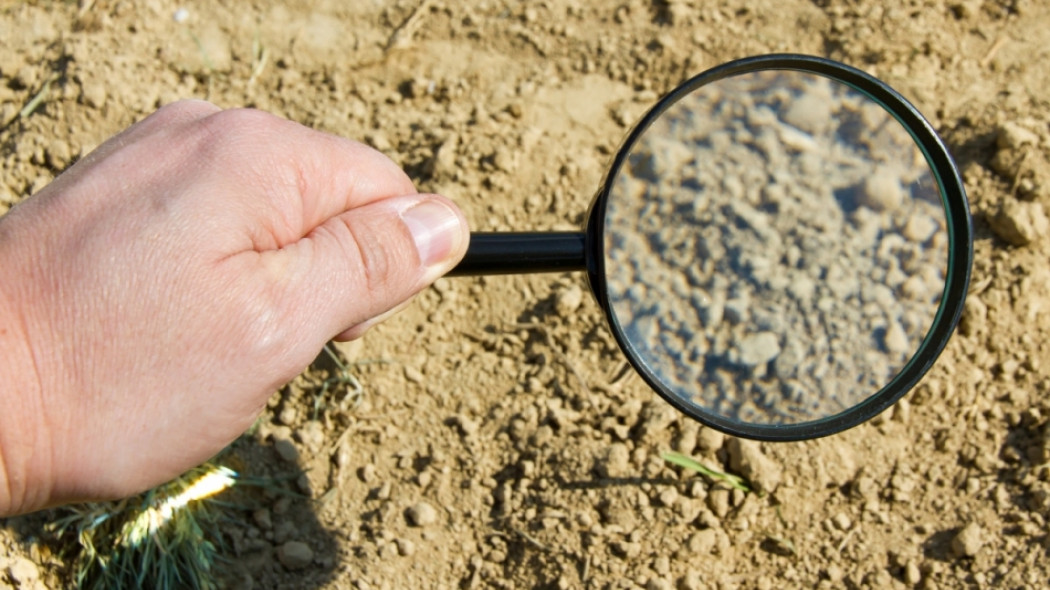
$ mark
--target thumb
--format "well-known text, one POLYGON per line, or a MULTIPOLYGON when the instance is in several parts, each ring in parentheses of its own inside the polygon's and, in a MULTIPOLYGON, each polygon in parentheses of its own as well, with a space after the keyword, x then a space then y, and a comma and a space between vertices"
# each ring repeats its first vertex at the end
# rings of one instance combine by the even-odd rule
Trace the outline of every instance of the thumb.
POLYGON ((464 256, 469 240, 467 221, 457 207, 449 200, 436 195, 410 195, 379 200, 332 217, 298 241, 270 254, 279 259, 268 265, 281 276, 283 315, 299 333, 299 344, 312 347, 314 353, 326 341, 338 335, 353 337, 363 333, 363 328, 354 329, 394 309, 451 269, 464 256))

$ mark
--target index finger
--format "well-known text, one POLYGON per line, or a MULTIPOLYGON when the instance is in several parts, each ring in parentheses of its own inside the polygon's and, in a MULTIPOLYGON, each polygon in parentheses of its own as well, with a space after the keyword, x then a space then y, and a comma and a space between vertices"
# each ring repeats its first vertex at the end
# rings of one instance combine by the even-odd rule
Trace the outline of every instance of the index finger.
POLYGON ((255 250, 279 249, 302 238, 329 219, 360 206, 385 198, 413 194, 417 191, 408 176, 386 156, 364 144, 315 130, 261 111, 249 109, 235 109, 217 112, 173 132, 187 139, 198 164, 210 169, 209 179, 234 207, 227 207, 239 222, 235 227, 245 228, 244 219, 255 220, 250 238, 255 250))

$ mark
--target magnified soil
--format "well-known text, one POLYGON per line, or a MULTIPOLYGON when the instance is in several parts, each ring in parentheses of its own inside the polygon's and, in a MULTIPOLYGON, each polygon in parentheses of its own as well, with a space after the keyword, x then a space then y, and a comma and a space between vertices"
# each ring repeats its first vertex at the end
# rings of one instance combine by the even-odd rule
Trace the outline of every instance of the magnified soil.
POLYGON ((944 291, 949 242, 945 214, 931 169, 906 129, 878 103, 846 85, 803 72, 770 71, 732 76, 694 89, 661 112, 633 142, 610 187, 605 212, 605 269, 610 307, 633 351, 674 398, 697 408, 702 415, 742 426, 795 425, 833 417, 861 404, 896 378, 928 334, 944 291))
MULTIPOLYGON (((841 0, 615 1, 550 0, 540 3, 437 0, 186 3, 161 0, 6 1, 0 9, 0 211, 34 192, 101 141, 165 103, 184 97, 207 98, 224 107, 252 106, 376 146, 406 168, 421 189, 446 194, 460 203, 477 230, 576 229, 625 130, 664 92, 708 67, 751 54, 791 51, 837 58, 880 77, 914 102, 947 140, 963 171, 978 228, 974 278, 962 325, 933 370, 913 392, 876 420, 831 438, 776 446, 732 439, 680 417, 630 372, 580 275, 443 279, 402 313, 340 352, 362 389, 358 395, 337 370, 323 359, 272 398, 257 431, 234 451, 247 473, 293 473, 287 486, 311 499, 275 494, 224 530, 235 561, 222 575, 235 588, 276 588, 1037 588, 1050 586, 1050 303, 1050 220, 1050 139, 1050 4, 1036 0, 900 0, 860 3, 841 0), (760 492, 744 493, 671 465, 659 456, 669 449, 689 454, 709 467, 742 475, 760 492)), ((0 588, 68 587, 67 562, 40 543, 47 514, 6 521, 0 532, 0 588)))

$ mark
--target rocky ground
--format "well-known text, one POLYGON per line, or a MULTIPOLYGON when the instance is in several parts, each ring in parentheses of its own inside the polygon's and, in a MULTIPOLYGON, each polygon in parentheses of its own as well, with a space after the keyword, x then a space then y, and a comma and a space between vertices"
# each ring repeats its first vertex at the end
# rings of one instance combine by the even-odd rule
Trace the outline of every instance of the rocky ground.
MULTIPOLYGON (((489 1, 438 0, 179 3, 167 0, 5 1, 0 14, 0 212, 38 189, 104 139, 168 101, 199 96, 226 107, 251 106, 373 145, 399 162, 422 188, 456 198, 477 230, 578 228, 609 159, 629 125, 664 92, 699 71, 737 57, 786 50, 832 57, 881 77, 911 99, 945 137, 963 170, 977 229, 975 272, 962 325, 938 363, 916 390, 873 422, 830 438, 800 443, 759 444, 725 437, 678 415, 630 374, 581 275, 441 279, 408 309, 358 342, 338 347, 361 391, 337 378, 321 397, 322 383, 339 372, 325 358, 274 397, 255 434, 240 442, 233 455, 245 471, 264 475, 293 472, 306 500, 274 495, 225 530, 236 561, 225 581, 238 588, 923 588, 1036 588, 1050 586, 1050 239, 1050 138, 1050 4, 1036 0, 896 0, 862 3, 840 0, 489 1), (715 468, 743 475, 761 492, 744 493, 668 464, 659 454, 670 449, 689 454, 715 468)), ((6 521, 0 533, 0 588, 64 587, 68 582, 66 563, 40 541, 46 514, 6 521)))

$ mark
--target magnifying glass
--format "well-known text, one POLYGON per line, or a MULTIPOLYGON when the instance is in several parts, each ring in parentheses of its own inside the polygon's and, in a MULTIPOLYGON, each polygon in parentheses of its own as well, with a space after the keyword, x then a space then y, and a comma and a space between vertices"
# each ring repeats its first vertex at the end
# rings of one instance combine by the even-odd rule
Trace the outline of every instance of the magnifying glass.
POLYGON ((766 55, 730 62, 692 78, 661 99, 635 126, 616 155, 580 232, 473 233, 467 255, 451 275, 584 271, 622 352, 648 385, 682 413, 729 434, 761 440, 799 440, 825 436, 857 425, 890 406, 917 383, 942 351, 961 315, 972 263, 972 225, 962 181, 950 154, 927 120, 896 91, 862 71, 826 59, 797 55, 766 55))

